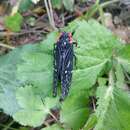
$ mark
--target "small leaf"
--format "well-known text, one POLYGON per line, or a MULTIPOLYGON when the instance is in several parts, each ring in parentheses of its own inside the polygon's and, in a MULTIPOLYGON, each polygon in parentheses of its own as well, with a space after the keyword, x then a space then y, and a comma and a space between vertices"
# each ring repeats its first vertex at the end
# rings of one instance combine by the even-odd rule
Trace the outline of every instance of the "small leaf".
POLYGON ((66 9, 70 11, 73 11, 74 7, 74 2, 76 1, 72 0, 63 0, 63 3, 66 9))
POLYGON ((19 13, 17 13, 12 16, 7 16, 5 19, 5 25, 7 29, 9 29, 14 32, 19 32, 21 29, 21 27, 23 19, 22 15, 19 13))
POLYGON ((26 11, 30 8, 32 4, 31 0, 22 0, 22 2, 20 4, 19 9, 21 12, 25 12, 26 11))
POLYGON ((62 5, 62 0, 51 0, 52 4, 54 8, 61 9, 62 5))

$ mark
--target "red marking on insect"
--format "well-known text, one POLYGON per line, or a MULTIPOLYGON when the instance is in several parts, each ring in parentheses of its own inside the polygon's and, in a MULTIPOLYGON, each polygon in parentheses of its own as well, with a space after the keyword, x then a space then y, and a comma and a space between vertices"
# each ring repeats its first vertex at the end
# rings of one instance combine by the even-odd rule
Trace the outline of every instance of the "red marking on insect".
POLYGON ((72 37, 72 34, 70 33, 68 33, 69 38, 69 42, 71 43, 75 42, 74 41, 72 37))
POLYGON ((70 44, 75 43, 75 42, 72 37, 72 33, 71 32, 65 33, 67 32, 61 32, 59 36, 57 41, 59 42, 61 37, 67 34, 68 38, 70 44))

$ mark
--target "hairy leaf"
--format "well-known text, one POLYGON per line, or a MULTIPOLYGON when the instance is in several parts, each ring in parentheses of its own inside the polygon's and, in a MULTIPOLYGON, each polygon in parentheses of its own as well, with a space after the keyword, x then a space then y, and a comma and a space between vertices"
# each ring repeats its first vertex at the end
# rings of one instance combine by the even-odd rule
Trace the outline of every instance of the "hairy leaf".
POLYGON ((19 105, 20 107, 20 108, 13 116, 14 119, 19 122, 23 125, 27 125, 36 127, 37 126, 41 125, 45 119, 47 115, 48 114, 50 113, 50 109, 56 106, 56 105, 58 101, 57 99, 53 98, 48 98, 48 97, 43 100, 40 94, 38 95, 34 93, 36 92, 33 92, 33 87, 31 86, 26 86, 23 88, 24 87, 18 88, 18 89, 16 93, 16 97, 19 105))
MULTIPOLYGON (((49 104, 56 105, 56 103, 50 96, 52 92, 53 68, 53 46, 56 41, 58 37, 58 32, 53 32, 48 35, 46 40, 45 40, 39 44, 27 45, 16 49, 4 57, 0 57, 0 65, 2 69, 0 71, 0 88, 2 96, 1 95, 0 102, 6 104, 0 106, 7 114, 9 113, 13 114, 14 119, 20 123, 24 125, 38 126, 43 122, 46 116, 49 112, 50 106, 49 104), (7 94, 5 88, 9 91, 8 87, 10 87, 13 96, 9 99, 4 103, 4 98, 7 94), (14 104, 18 104, 18 109, 10 110, 4 107, 8 106, 12 109, 14 104), (41 97, 45 103, 46 104, 42 104, 41 97), (48 112, 44 111, 47 106, 48 112), (33 84, 29 88, 28 84, 33 84), (3 70, 8 72, 6 74, 3 70), (20 87, 22 85, 26 88, 20 87), (19 86, 20 88, 16 88, 19 86), (4 86, 9 85, 6 87, 4 86), (12 102, 14 103, 7 103, 12 102)), ((73 71, 73 76, 70 94, 63 104, 62 107, 60 120, 66 125, 75 129, 81 128, 86 122, 89 114, 87 103, 88 101, 88 97, 86 93, 96 82, 96 81, 100 75, 100 77, 110 69, 112 61, 112 57, 115 56, 115 53, 120 47, 122 50, 123 46, 118 39, 112 35, 110 31, 109 31, 94 20, 90 20, 89 22, 76 20, 65 29, 70 32, 74 32, 74 40, 76 40, 79 46, 74 48, 77 59, 76 67, 73 71), (81 91, 84 90, 84 92, 81 91)), ((126 59, 128 58, 122 56, 123 54, 117 56, 126 59)), ((126 68, 127 66, 123 67, 126 68)))
POLYGON ((87 88, 93 87, 91 86, 95 84, 97 78, 104 69, 107 70, 108 64, 111 64, 111 59, 115 50, 117 50, 123 46, 118 39, 111 34, 106 28, 102 26, 98 23, 93 20, 91 20, 87 23, 84 21, 79 22, 75 21, 75 23, 71 24, 72 28, 73 26, 75 31, 74 36, 74 38, 77 42, 78 43, 78 47, 75 48, 75 52, 77 59, 76 67, 78 68, 73 72, 72 90, 77 90, 87 88), (107 68, 106 66, 107 63, 107 68))
POLYGON ((88 103, 88 99, 87 92, 80 92, 75 95, 72 95, 68 97, 65 101, 62 106, 61 114, 60 118, 61 122, 63 122, 65 126, 70 127, 68 128, 73 128, 75 130, 79 130, 79 128, 81 128, 85 123, 87 119, 89 114, 88 103))
POLYGON ((121 65, 122 65, 126 72, 130 73, 130 45, 127 45, 123 48, 119 50, 121 51, 118 51, 117 56, 116 58, 121 65))
MULTIPOLYGON (((17 101, 15 95, 15 91, 17 87, 22 83, 16 79, 16 73, 15 75, 16 69, 16 64, 17 64, 21 61, 20 56, 21 58, 21 54, 23 50, 22 47, 20 48, 18 48, 14 50, 8 54, 3 56, 1 56, 0 61, 0 91, 1 89, 0 94, 0 108, 2 108, 5 113, 11 115, 15 113, 19 107, 19 104, 18 106, 17 101)), ((24 50, 26 51, 25 47, 24 50)))
POLYGON ((123 70, 123 68, 118 62, 115 67, 116 70, 115 75, 116 73, 116 78, 117 82, 116 80, 116 86, 117 86, 121 88, 125 86, 125 78, 123 70))
POLYGON ((53 58, 52 54, 53 52, 52 47, 53 49, 53 43, 56 42, 57 34, 58 33, 53 33, 49 35, 47 40, 46 40, 42 43, 33 47, 35 48, 27 52, 24 52, 21 58, 22 58, 23 62, 17 65, 18 69, 17 70, 17 78, 23 82, 28 83, 30 83, 34 85, 35 86, 37 86, 36 91, 42 93, 43 98, 44 97, 50 95, 51 95, 52 91, 52 87, 53 77, 53 58))
POLYGON ((100 93, 99 97, 98 106, 97 111, 96 109, 97 119, 97 123, 94 129, 95 130, 126 130, 130 129, 130 126, 128 122, 130 119, 130 110, 129 112, 130 104, 130 94, 128 94, 128 92, 123 91, 123 90, 113 86, 109 86, 104 92, 100 93))

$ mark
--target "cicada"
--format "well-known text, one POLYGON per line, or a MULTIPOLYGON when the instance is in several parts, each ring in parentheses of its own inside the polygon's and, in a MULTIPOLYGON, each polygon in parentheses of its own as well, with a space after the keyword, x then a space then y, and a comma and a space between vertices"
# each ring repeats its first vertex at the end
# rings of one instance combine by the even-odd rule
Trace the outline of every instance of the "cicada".
POLYGON ((68 94, 69 93, 69 89, 71 85, 72 76, 73 64, 75 58, 73 57, 75 57, 74 53, 74 49, 73 44, 75 43, 72 37, 72 33, 62 32, 57 42, 54 46, 54 69, 53 86, 53 96, 57 96, 57 90, 59 82, 60 82, 61 86, 61 94, 62 92, 60 99, 62 102, 68 94))

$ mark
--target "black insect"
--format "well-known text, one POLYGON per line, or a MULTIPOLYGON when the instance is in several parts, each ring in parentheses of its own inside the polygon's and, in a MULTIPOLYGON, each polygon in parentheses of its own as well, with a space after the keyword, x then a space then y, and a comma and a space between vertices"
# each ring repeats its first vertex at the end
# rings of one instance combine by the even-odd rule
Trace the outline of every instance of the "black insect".
POLYGON ((73 43, 72 34, 70 33, 63 32, 59 38, 59 39, 55 45, 54 48, 54 71, 53 88, 53 96, 57 96, 57 90, 59 80, 61 84, 61 88, 62 94, 60 99, 61 101, 68 95, 70 84, 71 86, 72 74, 73 66, 74 56, 73 43))

